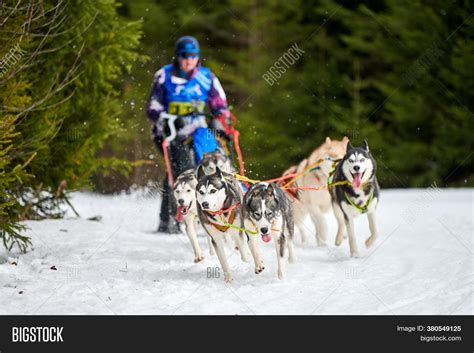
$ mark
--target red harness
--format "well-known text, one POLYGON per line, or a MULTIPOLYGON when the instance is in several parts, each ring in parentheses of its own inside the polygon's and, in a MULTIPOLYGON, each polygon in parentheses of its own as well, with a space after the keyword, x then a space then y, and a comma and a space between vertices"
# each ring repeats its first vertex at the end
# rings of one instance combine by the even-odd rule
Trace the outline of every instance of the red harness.
POLYGON ((237 202, 226 209, 222 209, 218 211, 204 211, 208 213, 209 213, 213 215, 217 215, 227 213, 233 210, 240 205, 240 202, 237 202))
POLYGON ((234 222, 236 214, 236 209, 240 204, 240 202, 238 202, 225 209, 222 209, 218 211, 204 211, 212 215, 219 215, 231 212, 230 213, 229 217, 226 223, 229 225, 223 225, 215 223, 208 221, 213 227, 222 232, 226 232, 230 227, 230 225, 234 222))

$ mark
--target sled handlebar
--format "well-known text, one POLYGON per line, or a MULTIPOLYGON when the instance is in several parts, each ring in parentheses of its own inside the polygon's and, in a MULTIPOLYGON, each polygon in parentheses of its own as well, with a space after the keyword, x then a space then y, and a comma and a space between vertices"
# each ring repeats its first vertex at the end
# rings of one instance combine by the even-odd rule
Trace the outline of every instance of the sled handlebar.
POLYGON ((174 185, 174 178, 172 173, 171 164, 168 151, 168 147, 170 142, 176 138, 177 134, 175 123, 176 120, 183 117, 196 116, 196 113, 183 115, 170 114, 166 112, 162 112, 160 115, 160 118, 165 119, 168 126, 170 130, 170 135, 163 139, 162 146, 163 151, 167 169, 169 183, 172 188, 174 185))
POLYGON ((170 130, 170 135, 165 138, 165 140, 169 142, 175 139, 176 137, 176 128, 174 122, 181 116, 177 115, 171 114, 164 112, 163 112, 159 115, 164 119, 166 119, 166 121, 170 130))
POLYGON ((171 114, 166 112, 162 112, 159 117, 165 119, 168 126, 170 130, 170 135, 165 138, 169 142, 175 139, 177 134, 175 125, 175 121, 180 118, 189 117, 204 116, 213 117, 212 115, 204 113, 196 112, 195 112, 188 114, 181 115, 175 114, 171 114))

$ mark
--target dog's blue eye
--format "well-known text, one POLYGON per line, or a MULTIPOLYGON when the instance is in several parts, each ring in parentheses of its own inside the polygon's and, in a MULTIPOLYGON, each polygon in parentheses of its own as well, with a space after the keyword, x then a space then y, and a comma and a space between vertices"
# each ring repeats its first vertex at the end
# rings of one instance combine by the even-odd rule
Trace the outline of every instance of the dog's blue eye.
POLYGON ((365 160, 363 157, 361 160, 360 158, 360 162, 364 162, 365 160))
POLYGON ((209 193, 214 194, 216 191, 216 189, 213 189, 209 191, 211 192, 209 193))
POLYGON ((350 163, 354 163, 354 160, 350 159, 349 160, 350 163))

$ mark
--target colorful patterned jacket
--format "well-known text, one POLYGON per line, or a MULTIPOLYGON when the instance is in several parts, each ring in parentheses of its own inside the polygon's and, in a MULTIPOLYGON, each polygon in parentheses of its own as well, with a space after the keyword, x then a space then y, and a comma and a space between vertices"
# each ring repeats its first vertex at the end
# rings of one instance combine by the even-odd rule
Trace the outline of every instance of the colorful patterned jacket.
POLYGON ((174 64, 170 64, 163 67, 155 73, 154 79, 151 92, 147 106, 147 113, 149 118, 154 124, 153 132, 155 136, 159 136, 163 133, 156 126, 160 116, 160 113, 164 111, 173 114, 183 115, 192 113, 193 111, 204 112, 206 103, 212 115, 217 116, 223 114, 229 115, 225 93, 219 81, 216 76, 212 74, 209 68, 203 67, 199 64, 187 78, 180 77, 178 74, 179 69, 174 64))

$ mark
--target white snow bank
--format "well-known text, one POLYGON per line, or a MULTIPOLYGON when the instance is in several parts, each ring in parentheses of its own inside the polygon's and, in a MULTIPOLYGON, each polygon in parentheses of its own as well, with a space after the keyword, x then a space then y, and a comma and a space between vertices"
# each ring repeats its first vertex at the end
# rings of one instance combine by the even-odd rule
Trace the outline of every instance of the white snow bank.
MULTIPOLYGON (((219 264, 217 258, 208 256, 207 242, 201 230, 200 242, 206 257, 203 262, 194 265, 192 249, 185 234, 169 235, 156 233, 159 201, 137 193, 130 195, 107 196, 84 193, 74 193, 73 203, 83 218, 77 219, 71 214, 64 220, 28 221, 28 233, 35 247, 25 255, 0 250, 0 314, 398 314, 473 314, 472 295, 473 264, 472 249, 472 213, 473 189, 448 189, 432 190, 412 189, 408 190, 383 190, 378 214, 380 237, 373 248, 366 250, 362 243, 369 234, 365 215, 355 221, 361 258, 350 260, 347 241, 339 248, 333 245, 336 226, 333 214, 327 213, 330 237, 326 248, 316 248, 314 236, 308 246, 301 246, 298 233, 296 239, 297 264, 286 266, 286 280, 278 281, 276 274, 276 257, 273 244, 259 244, 267 267, 261 275, 253 274, 253 262, 242 263, 237 252, 229 246, 227 252, 234 276, 232 284, 225 284, 222 278, 207 278, 219 264), (103 216, 100 222, 86 220, 97 215, 103 216)), ((308 229, 313 229, 311 222, 307 220, 308 229)))

